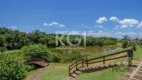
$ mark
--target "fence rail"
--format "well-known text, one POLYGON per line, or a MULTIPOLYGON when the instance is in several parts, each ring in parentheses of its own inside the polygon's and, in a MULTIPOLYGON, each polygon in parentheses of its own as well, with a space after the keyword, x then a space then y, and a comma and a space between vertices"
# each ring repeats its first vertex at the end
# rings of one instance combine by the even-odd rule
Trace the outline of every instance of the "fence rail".
MULTIPOLYGON (((104 65, 106 62, 107 61, 118 59, 126 57, 133 57, 133 51, 132 49, 127 49, 129 50, 125 50, 111 54, 105 55, 100 57, 89 59, 85 58, 87 59, 84 59, 78 60, 69 66, 69 74, 71 77, 71 74, 74 69, 77 70, 79 69, 77 68, 84 67, 86 65, 88 68, 89 64, 91 64, 103 62, 104 65), (124 53, 126 54, 118 57, 117 57, 106 59, 106 57, 115 56, 113 55, 123 54, 124 53), (98 59, 102 59, 103 60, 95 61, 98 59), (132 56, 128 56, 131 55, 132 55, 132 56), (130 52, 131 52, 131 53, 130 54, 130 52), (85 64, 85 65, 84 66, 84 64, 85 64)), ((131 63, 131 61, 128 61, 128 63, 131 63)))

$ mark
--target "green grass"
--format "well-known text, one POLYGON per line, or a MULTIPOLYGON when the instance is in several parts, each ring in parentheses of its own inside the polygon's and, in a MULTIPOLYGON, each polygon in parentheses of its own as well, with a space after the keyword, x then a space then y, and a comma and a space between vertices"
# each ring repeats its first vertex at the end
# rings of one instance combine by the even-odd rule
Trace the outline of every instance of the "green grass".
POLYGON ((110 69, 108 69, 96 72, 87 73, 83 73, 78 76, 76 80, 121 80, 121 79, 125 73, 126 72, 122 72, 112 71, 111 67, 110 69))
MULTIPOLYGON (((20 52, 22 50, 9 50, 5 52, 3 53, 11 53, 20 52)), ((1 52, 0 51, 0 53, 1 53, 1 52)))
POLYGON ((136 51, 134 51, 134 60, 137 60, 142 59, 142 47, 138 47, 136 51))
POLYGON ((64 80, 64 78, 68 77, 68 65, 70 64, 56 63, 51 63, 50 65, 51 69, 47 70, 41 77, 40 80, 64 80))
MULTIPOLYGON (((124 75, 126 72, 127 71, 122 72, 124 71, 120 72, 114 71, 113 73, 112 68, 109 69, 96 72, 86 73, 84 73, 80 74, 77 78, 77 80, 121 80, 124 75)), ((138 47, 136 52, 135 50, 134 53, 134 60, 137 60, 142 59, 142 48, 138 47)), ((125 60, 127 60, 126 57, 125 60)))
MULTIPOLYGON (((78 76, 77 76, 76 80, 121 80, 124 75, 127 71, 121 71, 123 72, 119 71, 114 71, 113 73, 112 68, 108 69, 106 69, 101 71, 86 73, 82 73, 78 76)), ((68 77, 68 66, 71 64, 57 63, 52 63, 51 62, 50 67, 54 67, 48 70, 41 76, 40 80, 64 80, 64 78, 68 77), (59 66, 61 67, 65 67, 63 68, 55 68, 59 66)), ((138 47, 136 52, 135 50, 134 53, 134 59, 137 60, 141 59, 142 57, 142 48, 138 47)), ((124 60, 127 60, 127 58, 124 58, 124 60)))

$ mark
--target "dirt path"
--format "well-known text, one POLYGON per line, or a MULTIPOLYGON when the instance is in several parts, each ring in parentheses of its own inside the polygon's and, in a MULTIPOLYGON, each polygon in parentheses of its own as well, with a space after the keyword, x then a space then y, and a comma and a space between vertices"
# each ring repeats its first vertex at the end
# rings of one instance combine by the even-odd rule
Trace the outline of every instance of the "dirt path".
POLYGON ((136 67, 131 69, 122 79, 123 80, 142 80, 142 60, 138 61, 137 60, 137 65, 139 66, 136 67))
POLYGON ((39 80, 40 76, 51 67, 48 66, 44 68, 42 68, 33 74, 25 78, 25 80, 39 80))

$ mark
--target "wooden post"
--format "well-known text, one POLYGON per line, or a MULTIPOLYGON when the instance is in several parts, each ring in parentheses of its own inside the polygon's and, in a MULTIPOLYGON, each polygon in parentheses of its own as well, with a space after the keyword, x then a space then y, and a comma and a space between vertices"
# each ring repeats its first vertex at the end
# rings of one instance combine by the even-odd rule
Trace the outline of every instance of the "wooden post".
POLYGON ((84 62, 82 58, 82 67, 85 65, 83 64, 84 62))
POLYGON ((103 57, 103 64, 105 64, 105 57, 103 57))
POLYGON ((86 56, 87 68, 88 66, 88 60, 86 56))
POLYGON ((77 60, 76 62, 76 71, 77 69, 77 60))
POLYGON ((127 50, 128 62, 128 66, 131 67, 132 65, 133 55, 133 51, 134 50, 130 49, 128 50, 127 50))
POLYGON ((70 66, 69 69, 69 76, 71 76, 70 71, 70 66))

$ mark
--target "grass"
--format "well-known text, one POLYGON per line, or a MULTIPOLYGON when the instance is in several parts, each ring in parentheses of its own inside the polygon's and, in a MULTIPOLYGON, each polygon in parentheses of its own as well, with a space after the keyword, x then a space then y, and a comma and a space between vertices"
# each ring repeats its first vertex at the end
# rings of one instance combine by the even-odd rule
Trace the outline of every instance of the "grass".
MULTIPOLYGON (((121 80, 124 75, 127 71, 112 71, 112 68, 108 69, 106 69, 101 71, 86 73, 82 73, 78 76, 77 76, 76 80, 121 80)), ((54 67, 48 70, 41 76, 40 80, 64 80, 64 78, 68 77, 68 66, 71 64, 67 63, 52 63, 51 62, 50 67, 54 67)), ((141 52, 142 54, 142 48, 138 47, 136 52, 135 50, 134 53, 134 60, 138 60, 142 58, 141 52)), ((127 60, 127 58, 123 58, 126 60, 127 60)))
POLYGON ((142 59, 142 47, 138 47, 136 51, 134 51, 134 60, 137 60, 142 59))
POLYGON ((51 63, 50 66, 51 68, 44 73, 41 77, 40 80, 64 80, 64 77, 65 79, 68 75, 68 65, 70 64, 66 63, 51 63))
MULTIPOLYGON (((84 73, 80 74, 77 78, 77 80, 121 80, 124 75, 126 72, 127 71, 118 72, 114 71, 113 73, 112 68, 109 69, 96 72, 88 73, 84 73)), ((134 60, 137 60, 142 59, 142 48, 138 47, 136 52, 135 50, 134 53, 134 60)))
MULTIPOLYGON (((12 53, 21 52, 20 48, 19 50, 9 50, 3 53, 12 53)), ((1 51, 0 53, 2 54, 1 51)))
POLYGON ((124 72, 122 72, 112 71, 111 67, 110 69, 108 69, 96 72, 87 73, 83 73, 78 76, 76 80, 121 80, 122 76, 126 73, 124 72))

